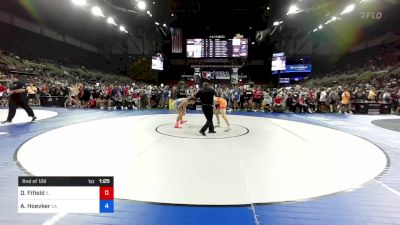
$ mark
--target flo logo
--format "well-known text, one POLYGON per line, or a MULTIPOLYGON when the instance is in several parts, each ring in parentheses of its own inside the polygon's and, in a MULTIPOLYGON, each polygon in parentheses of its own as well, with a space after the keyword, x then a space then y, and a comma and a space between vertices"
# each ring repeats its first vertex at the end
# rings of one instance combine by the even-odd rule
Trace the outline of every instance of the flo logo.
POLYGON ((361 19, 366 19, 379 20, 381 19, 383 15, 382 12, 361 12, 361 19))
POLYGON ((228 71, 203 71, 202 73, 202 77, 205 79, 211 80, 212 79, 225 80, 229 80, 230 78, 230 72, 228 71))

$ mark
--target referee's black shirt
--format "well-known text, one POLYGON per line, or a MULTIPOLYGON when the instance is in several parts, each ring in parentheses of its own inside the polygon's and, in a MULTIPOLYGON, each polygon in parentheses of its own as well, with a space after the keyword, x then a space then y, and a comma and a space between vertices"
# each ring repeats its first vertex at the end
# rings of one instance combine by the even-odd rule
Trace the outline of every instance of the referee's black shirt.
MULTIPOLYGON (((27 99, 27 94, 26 90, 22 93, 15 93, 9 96, 11 100, 19 101, 19 100, 23 101, 27 99)), ((19 81, 16 81, 12 83, 9 89, 12 90, 25 89, 26 89, 26 86, 23 82, 19 81)))
POLYGON ((214 103, 214 96, 216 96, 217 95, 214 89, 207 87, 206 87, 202 89, 195 95, 198 98, 200 98, 202 105, 213 105, 214 103))

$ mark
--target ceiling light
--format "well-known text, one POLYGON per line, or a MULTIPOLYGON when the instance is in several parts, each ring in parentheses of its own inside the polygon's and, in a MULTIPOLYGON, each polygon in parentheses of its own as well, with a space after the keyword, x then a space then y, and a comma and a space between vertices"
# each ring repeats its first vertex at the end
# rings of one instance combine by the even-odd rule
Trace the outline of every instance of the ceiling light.
POLYGON ((117 24, 116 24, 114 19, 112 17, 108 17, 107 22, 110 24, 117 26, 117 24))
POLYGON ((72 3, 76 5, 82 6, 86 6, 87 4, 87 0, 71 0, 72 3))
POLYGON ((348 6, 339 14, 341 15, 346 14, 352 12, 355 8, 355 4, 352 4, 348 6))
POLYGON ((92 7, 91 11, 93 15, 98 16, 105 17, 102 11, 99 7, 95 6, 93 7, 92 7))
POLYGON ((146 8, 146 3, 143 1, 139 1, 137 2, 137 6, 140 10, 144 11, 146 8))
POLYGON ((288 11, 287 14, 287 15, 299 13, 300 11, 300 9, 296 6, 298 5, 294 5, 290 6, 288 11))

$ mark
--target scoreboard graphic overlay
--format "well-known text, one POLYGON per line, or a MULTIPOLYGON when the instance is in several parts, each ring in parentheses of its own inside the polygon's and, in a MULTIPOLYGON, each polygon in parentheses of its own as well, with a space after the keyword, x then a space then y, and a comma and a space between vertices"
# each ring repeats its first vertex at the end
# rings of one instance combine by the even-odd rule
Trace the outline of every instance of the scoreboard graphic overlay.
POLYGON ((114 177, 22 177, 18 177, 18 213, 114 213, 114 177))

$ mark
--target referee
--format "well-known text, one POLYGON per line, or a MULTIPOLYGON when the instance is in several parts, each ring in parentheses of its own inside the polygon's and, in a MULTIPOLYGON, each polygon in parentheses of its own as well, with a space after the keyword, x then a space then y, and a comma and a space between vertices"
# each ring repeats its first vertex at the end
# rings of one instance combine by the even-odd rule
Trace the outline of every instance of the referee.
POLYGON ((208 128, 210 134, 211 133, 216 133, 214 129, 213 120, 214 95, 215 96, 217 95, 214 89, 211 88, 209 83, 205 82, 203 83, 203 87, 195 96, 200 99, 202 104, 202 110, 207 120, 206 124, 205 124, 199 132, 204 136, 206 136, 205 132, 208 128))
POLYGON ((8 116, 6 121, 1 122, 2 124, 11 123, 16 113, 16 109, 19 107, 23 108, 32 119, 31 122, 33 122, 37 119, 33 111, 29 105, 28 104, 26 85, 15 77, 13 77, 12 80, 13 82, 10 87, 7 93, 8 93, 9 97, 9 109, 8 116))

